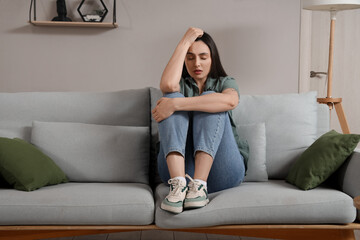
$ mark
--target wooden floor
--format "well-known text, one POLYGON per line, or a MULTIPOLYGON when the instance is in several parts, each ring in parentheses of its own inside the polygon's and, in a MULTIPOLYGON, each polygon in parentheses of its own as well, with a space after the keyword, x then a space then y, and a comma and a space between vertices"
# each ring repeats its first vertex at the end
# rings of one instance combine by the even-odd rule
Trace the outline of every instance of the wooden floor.
MULTIPOLYGON (((105 234, 82 236, 62 238, 53 238, 47 240, 264 240, 261 238, 257 238, 243 237, 222 235, 208 234, 192 233, 180 232, 176 232, 157 230, 151 230, 147 231, 127 232, 119 233, 105 234)), ((356 240, 360 240, 360 231, 355 231, 356 240)))

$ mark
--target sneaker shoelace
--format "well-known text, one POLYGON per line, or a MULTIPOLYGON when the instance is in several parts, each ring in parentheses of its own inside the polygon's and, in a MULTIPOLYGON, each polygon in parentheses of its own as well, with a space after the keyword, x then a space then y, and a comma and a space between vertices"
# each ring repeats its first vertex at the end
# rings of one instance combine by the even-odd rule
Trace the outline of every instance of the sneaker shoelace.
POLYGON ((179 192, 184 192, 186 190, 186 186, 181 186, 180 184, 180 180, 178 179, 170 179, 169 178, 168 183, 170 186, 170 190, 171 190, 168 196, 177 196, 181 193, 179 192))
POLYGON ((191 178, 188 174, 184 175, 190 180, 189 186, 189 190, 187 191, 195 193, 199 190, 200 190, 200 189, 202 185, 201 183, 197 182, 191 178))

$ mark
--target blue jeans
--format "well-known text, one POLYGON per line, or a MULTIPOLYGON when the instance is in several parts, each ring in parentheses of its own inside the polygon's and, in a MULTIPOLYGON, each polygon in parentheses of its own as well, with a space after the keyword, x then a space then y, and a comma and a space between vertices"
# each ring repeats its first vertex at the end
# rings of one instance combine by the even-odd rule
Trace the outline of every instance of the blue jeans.
MULTIPOLYGON (((194 175, 195 165, 195 161, 194 156, 197 151, 202 151, 211 155, 214 160, 207 182, 209 193, 231 188, 237 186, 243 181, 245 173, 245 168, 243 156, 240 153, 232 131, 229 117, 227 112, 212 113, 198 112, 177 111, 168 118, 162 121, 158 124, 160 141, 160 148, 158 158, 158 168, 160 177, 165 184, 170 178, 169 170, 167 166, 166 157, 170 152, 178 152, 185 158, 185 172, 192 176, 194 175)), ((184 97, 180 92, 164 94, 164 97, 171 98, 177 98, 184 97)), ((209 91, 202 94, 214 93, 209 91)))

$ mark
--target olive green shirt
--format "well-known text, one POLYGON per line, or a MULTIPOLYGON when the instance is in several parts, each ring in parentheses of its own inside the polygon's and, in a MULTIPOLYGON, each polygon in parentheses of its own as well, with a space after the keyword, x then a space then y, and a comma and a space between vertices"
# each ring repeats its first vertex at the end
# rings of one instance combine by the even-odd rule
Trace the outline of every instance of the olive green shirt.
MULTIPOLYGON (((207 79, 205 84, 204 91, 212 91, 220 93, 226 89, 231 88, 236 90, 240 100, 240 95, 238 87, 236 82, 234 78, 227 76, 225 77, 220 77, 219 79, 209 78, 207 79)), ((249 154, 249 147, 247 141, 239 136, 237 132, 235 123, 232 116, 232 110, 228 111, 234 137, 238 146, 240 152, 244 158, 245 167, 247 170, 247 165, 249 154)), ((182 78, 180 81, 180 92, 186 97, 190 97, 199 96, 199 89, 195 81, 190 77, 186 78, 182 78)))

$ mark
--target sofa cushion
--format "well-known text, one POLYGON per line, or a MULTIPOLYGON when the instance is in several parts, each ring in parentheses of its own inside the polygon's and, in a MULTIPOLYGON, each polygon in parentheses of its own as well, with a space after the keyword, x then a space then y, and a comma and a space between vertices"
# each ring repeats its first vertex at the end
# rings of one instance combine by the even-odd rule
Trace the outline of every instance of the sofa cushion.
POLYGON ((353 151, 359 142, 360 140, 360 135, 356 134, 342 134, 338 133, 334 130, 332 130, 323 135, 312 144, 297 160, 292 167, 286 179, 287 181, 304 190, 308 190, 317 187, 327 179, 343 164, 346 159, 353 151))
POLYGON ((34 121, 31 138, 31 142, 53 159, 66 174, 70 181, 85 182, 129 182, 148 183, 149 153, 149 149, 150 135, 148 127, 116 126, 60 122, 44 122, 34 121))
POLYGON ((333 224, 342 224, 354 222, 356 215, 356 210, 353 204, 352 198, 340 191, 324 187, 320 187, 309 191, 303 191, 292 185, 287 183, 283 180, 270 180, 266 182, 244 182, 240 186, 215 193, 209 194, 210 202, 207 206, 194 210, 186 210, 180 214, 173 214, 160 209, 160 204, 169 191, 169 187, 164 184, 159 185, 155 192, 156 204, 156 208, 155 221, 156 225, 162 228, 178 228, 201 227, 235 224, 333 224))
POLYGON ((154 217, 154 203, 152 191, 148 185, 136 183, 66 183, 58 185, 45 187, 33 192, 25 192, 8 189, 0 189, 0 216, 7 216, 0 218, 0 225, 143 225, 152 224, 154 217))
POLYGON ((267 181, 268 177, 266 169, 266 131, 264 123, 254 124, 242 125, 238 126, 237 129, 239 135, 246 139, 249 145, 249 156, 248 167, 244 181, 248 182, 251 181, 267 181))
POLYGON ((55 164, 53 160, 46 155, 33 145, 21 139, 0 138, 0 175, 12 186, 17 190, 32 191, 47 185, 52 185, 66 182, 68 181, 63 171, 55 164))
POLYGON ((306 93, 256 96, 245 95, 241 95, 239 104, 233 112, 234 120, 238 127, 240 125, 265 122, 266 128, 266 136, 267 154, 266 159, 267 171, 269 178, 273 178, 284 179, 293 163, 302 152, 314 142, 317 136, 317 124, 318 104, 316 101, 316 92, 310 92, 306 93))

